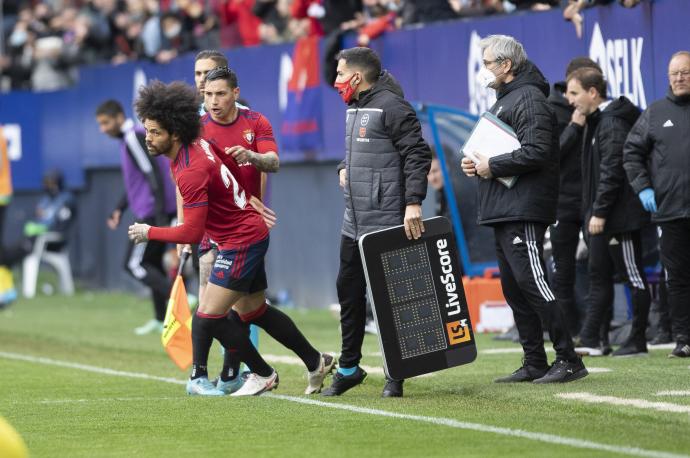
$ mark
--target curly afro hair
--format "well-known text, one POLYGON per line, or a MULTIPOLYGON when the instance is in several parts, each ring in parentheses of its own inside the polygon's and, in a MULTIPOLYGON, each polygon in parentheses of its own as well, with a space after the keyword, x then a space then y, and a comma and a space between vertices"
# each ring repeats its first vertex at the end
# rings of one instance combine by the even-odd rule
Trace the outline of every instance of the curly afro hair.
POLYGON ((141 121, 151 120, 156 122, 171 135, 177 135, 184 146, 189 144, 199 136, 201 127, 200 123, 199 108, 196 90, 184 83, 178 81, 168 84, 155 80, 148 85, 140 89, 135 105, 136 112, 141 121))

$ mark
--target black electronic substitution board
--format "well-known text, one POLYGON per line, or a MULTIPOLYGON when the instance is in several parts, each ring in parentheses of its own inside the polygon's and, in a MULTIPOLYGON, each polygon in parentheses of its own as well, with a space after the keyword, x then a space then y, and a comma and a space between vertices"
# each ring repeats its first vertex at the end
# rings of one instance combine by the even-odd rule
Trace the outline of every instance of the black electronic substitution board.
POLYGON ((403 225, 367 234, 360 238, 359 245, 369 289, 369 294, 378 328, 385 369, 388 376, 395 379, 403 379, 473 362, 477 354, 459 267, 457 250, 449 221, 442 216, 424 220, 425 231, 419 240, 407 240, 403 225))

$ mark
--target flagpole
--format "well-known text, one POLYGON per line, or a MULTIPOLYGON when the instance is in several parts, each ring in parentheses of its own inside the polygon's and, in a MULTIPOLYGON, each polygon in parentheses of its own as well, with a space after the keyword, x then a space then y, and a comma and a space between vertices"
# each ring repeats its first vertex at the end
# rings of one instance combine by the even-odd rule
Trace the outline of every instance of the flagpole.
POLYGON ((186 262, 188 259, 191 253, 188 251, 184 250, 181 255, 180 258, 177 274, 177 276, 181 276, 186 262))

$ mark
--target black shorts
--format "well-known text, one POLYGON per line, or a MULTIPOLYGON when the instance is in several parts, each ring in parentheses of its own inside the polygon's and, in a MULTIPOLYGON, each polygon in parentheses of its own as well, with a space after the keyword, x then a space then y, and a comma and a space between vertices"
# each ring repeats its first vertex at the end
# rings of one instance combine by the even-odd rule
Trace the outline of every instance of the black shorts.
POLYGON ((259 242, 231 250, 219 250, 217 257, 209 278, 209 282, 224 288, 249 294, 265 290, 267 286, 264 258, 269 245, 269 236, 259 242))

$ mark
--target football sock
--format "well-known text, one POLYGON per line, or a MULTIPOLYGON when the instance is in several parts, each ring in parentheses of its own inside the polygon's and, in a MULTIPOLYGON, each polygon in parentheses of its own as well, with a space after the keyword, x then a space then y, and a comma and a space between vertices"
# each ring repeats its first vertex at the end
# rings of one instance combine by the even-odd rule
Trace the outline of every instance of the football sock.
POLYGON ((241 320, 247 323, 249 322, 258 326, 263 329, 278 342, 298 355, 310 372, 316 370, 320 366, 321 355, 308 341, 300 331, 290 317, 276 308, 264 303, 260 308, 253 312, 246 314, 240 315, 241 320))
POLYGON ((207 364, 209 352, 212 343, 213 337, 209 332, 208 318, 203 318, 196 314, 194 314, 192 321, 193 364, 191 377, 189 378, 194 379, 208 375, 207 370, 207 364))
MULTIPOLYGON (((239 374, 241 362, 236 350, 232 348, 225 348, 223 367, 220 378, 225 382, 235 379, 239 374)), ((246 333, 249 334, 249 327, 246 323, 242 322, 236 311, 231 310, 227 319, 232 320, 239 326, 246 329, 246 333)))
POLYGON ((245 329, 244 329, 232 320, 226 319, 224 315, 222 319, 216 320, 214 337, 222 344, 224 348, 231 348, 236 350, 238 358, 246 364, 251 371, 262 377, 269 377, 273 372, 273 368, 266 363, 252 344, 245 329))
POLYGON ((337 370, 337 372, 345 376, 349 376, 353 375, 356 371, 358 366, 356 366, 351 368, 347 368, 339 367, 337 370))

